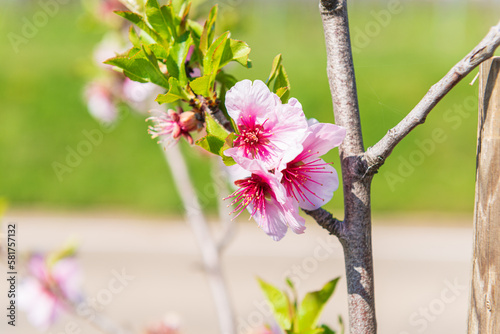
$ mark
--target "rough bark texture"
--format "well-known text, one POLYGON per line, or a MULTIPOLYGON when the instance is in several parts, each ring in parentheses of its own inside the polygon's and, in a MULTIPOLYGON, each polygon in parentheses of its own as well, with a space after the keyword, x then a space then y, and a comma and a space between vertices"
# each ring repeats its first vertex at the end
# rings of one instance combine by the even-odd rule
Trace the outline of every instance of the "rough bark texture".
POLYGON ((499 333, 500 329, 500 289, 498 289, 498 283, 500 272, 500 250, 499 246, 500 234, 500 56, 481 64, 480 71, 479 104, 476 185, 475 213, 474 226, 474 251, 472 265, 472 276, 468 328, 468 334, 486 333, 490 334, 499 333))
MULTIPOLYGON (((370 188, 371 176, 364 177, 366 168, 361 157, 364 152, 360 121, 356 87, 349 32, 346 0, 324 0, 319 3, 324 28, 328 62, 327 71, 330 85, 336 124, 345 127, 347 131, 346 137, 339 149, 341 161, 345 208, 345 217, 343 222, 334 222, 332 226, 337 226, 336 233, 344 248, 348 297, 350 332, 354 334, 363 333, 376 333, 376 323, 374 299, 373 267, 371 237, 370 188)), ((320 213, 317 209, 312 215, 320 213)))

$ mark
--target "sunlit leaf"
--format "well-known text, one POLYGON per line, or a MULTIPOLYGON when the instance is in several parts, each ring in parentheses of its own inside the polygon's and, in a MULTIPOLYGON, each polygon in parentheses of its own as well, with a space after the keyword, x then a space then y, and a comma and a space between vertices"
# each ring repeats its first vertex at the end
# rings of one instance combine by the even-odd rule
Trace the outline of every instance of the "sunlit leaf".
POLYGON ((169 82, 170 89, 166 94, 162 94, 158 95, 155 101, 161 104, 166 103, 171 103, 176 101, 180 99, 186 101, 188 101, 195 97, 187 91, 185 87, 182 87, 178 80, 174 77, 170 77, 169 82))
POLYGON ((334 279, 329 282, 320 290, 306 294, 306 295, 299 308, 298 313, 298 330, 301 332, 311 330, 315 328, 316 326, 322 310, 324 306, 333 293, 337 284, 339 277, 334 279))
POLYGON ((291 310, 292 306, 289 298, 286 293, 282 291, 270 284, 260 279, 258 279, 261 288, 270 304, 276 320, 282 329, 287 330, 291 328, 292 322, 292 317, 291 310))

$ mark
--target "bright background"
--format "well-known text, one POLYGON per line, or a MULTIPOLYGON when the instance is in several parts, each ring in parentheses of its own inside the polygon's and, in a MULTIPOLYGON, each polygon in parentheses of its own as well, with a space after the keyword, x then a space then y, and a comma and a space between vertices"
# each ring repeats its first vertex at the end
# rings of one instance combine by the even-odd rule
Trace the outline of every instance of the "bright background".
MULTIPOLYGON (((80 258, 85 274, 86 296, 95 296, 107 286, 113 270, 123 268, 137 278, 104 309, 104 313, 124 326, 138 330, 173 311, 182 317, 182 333, 218 334, 217 320, 206 278, 201 268, 199 251, 188 225, 181 218, 182 206, 173 187, 172 179, 157 143, 149 137, 143 115, 126 111, 121 120, 60 182, 53 168, 54 161, 65 165, 69 150, 76 150, 85 139, 84 132, 103 129, 88 113, 82 95, 92 63, 92 50, 105 31, 89 21, 79 1, 69 1, 15 53, 8 33, 22 34, 24 19, 31 20, 41 9, 39 1, 0 0, 0 196, 11 202, 3 222, 18 222, 20 255, 33 250, 51 252, 73 235, 80 241, 80 258)), ((419 334, 465 333, 472 244, 477 118, 477 82, 470 86, 476 70, 440 102, 428 119, 400 144, 374 179, 372 201, 374 213, 373 239, 378 320, 380 333, 419 334), (450 283, 458 283, 454 301, 444 305, 440 299, 450 283), (433 320, 422 323, 421 309, 443 304, 433 320), (438 130, 440 142, 429 141, 438 130)), ((414 107, 432 85, 477 44, 500 17, 500 1, 401 1, 400 12, 383 17, 389 7, 386 1, 353 1, 349 8, 352 41, 357 51, 354 55, 365 147, 373 145, 414 107)), ((232 66, 236 77, 266 80, 274 56, 281 52, 292 84, 292 95, 301 101, 307 116, 333 123, 332 104, 327 80, 324 38, 316 1, 264 1, 220 0, 221 25, 232 26, 232 37, 248 42, 252 48, 253 69, 232 66)), ((343 276, 337 292, 325 310, 324 319, 334 327, 337 313, 347 319, 346 288, 341 246, 310 220, 306 236, 290 234, 277 244, 251 223, 237 224, 238 232, 224 257, 224 266, 240 324, 249 320, 263 300, 254 277, 258 275, 283 288, 283 279, 294 268, 305 269, 314 260, 317 266, 301 280, 300 294, 316 289, 337 275, 343 276), (330 250, 330 255, 318 260, 317 250, 330 250)), ((206 209, 214 216, 216 198, 205 194, 210 182, 211 161, 182 144, 201 196, 207 200, 206 209)), ((28 334, 37 333, 22 314, 14 333, 28 334)), ((326 207, 342 217, 342 189, 326 207)), ((334 150, 325 157, 339 169, 338 150, 334 150)), ((70 316, 59 321, 52 333, 61 333, 70 316)), ((78 320, 85 333, 95 333, 84 321, 78 320)), ((0 323, 0 332, 10 333, 5 321, 0 323)), ((201 10, 207 12, 214 1, 205 2, 201 10)), ((0 291, 7 291, 6 280, 0 280, 0 291)), ((6 306, 6 293, 0 303, 6 306)))
MULTIPOLYGON (((90 61, 93 47, 103 32, 86 24, 80 3, 61 4, 59 12, 15 53, 7 37, 9 32, 21 33, 23 17, 30 18, 41 8, 37 1, 9 2, 2 4, 0 15, 0 35, 4 41, 0 56, 0 99, 2 107, 0 114, 0 195, 7 197, 13 208, 38 208, 55 210, 112 209, 141 213, 181 214, 180 204, 164 161, 155 142, 149 138, 143 116, 132 113, 125 117, 81 163, 59 181, 52 166, 53 162, 64 163, 70 149, 75 149, 84 138, 83 130, 99 129, 99 124, 88 114, 82 98, 82 90, 86 81, 84 73, 90 61)), ((353 2, 350 8, 351 36, 358 51, 354 54, 365 146, 371 146, 411 110, 429 88, 475 45, 498 20, 498 6, 484 2, 428 2, 406 1, 399 4, 400 12, 377 21, 378 13, 389 8, 385 1, 353 2)), ((473 72, 437 106, 426 122, 400 144, 375 178, 373 189, 373 208, 375 212, 413 212, 417 211, 472 212, 474 198, 477 85, 469 85, 477 71, 473 72), (423 150, 417 143, 428 140, 436 127, 445 138, 443 143, 435 143, 423 150)), ((266 79, 274 56, 281 52, 292 84, 292 95, 301 101, 307 116, 333 123, 332 107, 325 70, 326 60, 321 22, 315 1, 280 1, 268 2, 222 1, 221 16, 227 24, 235 24, 232 37, 247 41, 252 48, 253 69, 249 70, 235 66, 234 71, 238 78, 266 79)), ((200 189, 209 181, 208 159, 188 153, 191 170, 200 189)), ((327 207, 338 212, 343 207, 340 190, 327 207)), ((326 156, 339 168, 338 151, 326 156)), ((210 200, 210 211, 216 200, 210 200)))

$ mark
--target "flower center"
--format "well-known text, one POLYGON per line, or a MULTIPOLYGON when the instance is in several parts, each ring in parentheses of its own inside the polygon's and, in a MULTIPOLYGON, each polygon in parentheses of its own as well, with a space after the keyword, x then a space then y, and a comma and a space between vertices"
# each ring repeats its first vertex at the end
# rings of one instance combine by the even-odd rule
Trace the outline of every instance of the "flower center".
POLYGON ((239 127, 240 133, 237 138, 234 142, 234 146, 241 147, 244 151, 245 155, 255 158, 259 156, 264 155, 268 152, 268 148, 265 147, 270 143, 269 138, 272 134, 265 130, 263 126, 265 122, 262 124, 241 124, 239 127))
MULTIPOLYGON (((325 170, 325 166, 330 165, 319 158, 317 159, 311 160, 306 163, 304 161, 292 162, 287 164, 287 168, 282 171, 282 182, 289 196, 293 196, 297 200, 307 201, 312 204, 313 204, 309 198, 310 195, 324 201, 324 199, 320 197, 311 189, 306 185, 306 181, 310 181, 309 186, 313 185, 322 187, 324 185, 314 179, 314 174, 323 173, 332 173, 325 170)), ((316 154, 314 153, 308 152, 309 154, 303 157, 304 160, 316 154)))
POLYGON ((239 187, 236 191, 225 199, 233 198, 233 200, 230 205, 238 203, 237 207, 230 214, 237 212, 236 216, 232 218, 234 219, 239 216, 241 212, 251 204, 253 205, 253 208, 250 219, 255 213, 259 212, 264 215, 265 211, 265 200, 272 195, 272 191, 268 183, 259 176, 253 173, 252 176, 244 179, 235 181, 235 185, 239 187))

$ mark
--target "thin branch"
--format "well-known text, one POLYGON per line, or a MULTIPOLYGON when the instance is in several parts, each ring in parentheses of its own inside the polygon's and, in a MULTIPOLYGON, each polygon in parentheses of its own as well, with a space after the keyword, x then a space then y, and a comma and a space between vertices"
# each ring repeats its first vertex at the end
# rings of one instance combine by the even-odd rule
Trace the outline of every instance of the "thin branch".
POLYGON ((221 162, 219 156, 212 158, 212 178, 217 198, 218 210, 218 214, 222 230, 221 235, 217 241, 217 248, 220 256, 235 237, 236 227, 234 222, 229 215, 230 211, 228 208, 227 203, 222 199, 229 195, 229 191, 227 181, 227 176, 223 169, 223 165, 221 162))
POLYGON ((189 223, 195 236, 198 245, 200 249, 205 269, 208 278, 218 315, 222 334, 236 334, 236 326, 234 322, 234 315, 227 286, 224 279, 221 267, 218 249, 209 229, 193 185, 189 176, 187 166, 178 146, 178 144, 168 148, 164 148, 165 158, 170 167, 175 185, 183 203, 189 223))
POLYGON ((496 26, 492 27, 484 39, 466 56, 453 67, 439 82, 432 86, 425 96, 403 120, 393 128, 389 130, 385 136, 365 153, 365 158, 367 162, 368 173, 373 175, 384 162, 399 142, 405 137, 417 126, 424 123, 429 113, 444 96, 459 82, 468 74, 480 64, 493 56, 495 51, 500 45, 500 21, 496 26))
POLYGON ((334 235, 340 239, 341 241, 344 237, 344 227, 343 222, 333 217, 331 213, 326 210, 322 208, 319 208, 311 211, 302 209, 306 214, 310 216, 322 227, 328 231, 332 235, 334 235))
POLYGON ((199 102, 198 108, 205 114, 209 114, 220 124, 229 132, 234 132, 234 130, 231 123, 220 108, 219 108, 217 104, 212 104, 204 97, 200 95, 197 95, 197 99, 199 102))

